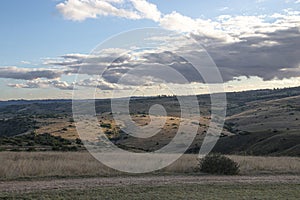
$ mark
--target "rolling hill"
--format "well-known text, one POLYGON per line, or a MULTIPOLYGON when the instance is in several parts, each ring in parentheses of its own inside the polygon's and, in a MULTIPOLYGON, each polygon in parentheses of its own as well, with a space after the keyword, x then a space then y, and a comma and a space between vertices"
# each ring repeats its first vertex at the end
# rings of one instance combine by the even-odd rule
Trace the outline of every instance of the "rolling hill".
MULTIPOLYGON (((277 155, 300 156, 300 135, 299 131, 300 127, 300 87, 292 88, 227 93, 227 114, 226 121, 222 135, 214 149, 215 152, 220 152, 230 154, 269 155, 277 155)), ((79 138, 72 116, 72 100, 39 100, 27 101, 16 101, 0 102, 0 137, 17 137, 21 135, 32 133, 39 134, 48 134, 74 141, 79 138)), ((152 105, 159 104, 163 105, 167 113, 167 117, 165 117, 166 123, 158 134, 152 137, 144 139, 133 137, 123 132, 120 125, 112 118, 109 99, 96 100, 96 109, 99 125, 104 124, 111 124, 106 127, 102 127, 108 137, 117 145, 125 149, 133 151, 154 151, 168 144, 177 132, 180 122, 180 107, 177 98, 173 96, 160 96, 156 97, 132 98, 130 102, 130 113, 134 121, 141 126, 146 126, 149 122, 149 109, 152 105)), ((210 95, 199 95, 198 100, 201 112, 201 118, 197 119, 200 123, 194 123, 190 126, 198 126, 198 133, 192 145, 187 153, 197 153, 206 133, 210 120, 210 95)))

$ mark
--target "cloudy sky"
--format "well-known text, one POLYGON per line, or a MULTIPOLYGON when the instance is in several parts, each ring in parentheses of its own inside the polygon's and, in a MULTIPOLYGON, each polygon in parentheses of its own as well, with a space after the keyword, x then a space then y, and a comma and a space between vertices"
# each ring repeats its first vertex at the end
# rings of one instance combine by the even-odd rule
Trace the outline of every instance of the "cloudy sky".
MULTIPOLYGON (((117 92, 120 96, 127 96, 129 91, 134 91, 134 95, 146 95, 169 94, 165 87, 172 85, 179 88, 187 85, 199 93, 206 93, 205 80, 196 74, 192 64, 182 55, 188 55, 197 59, 204 49, 218 68, 224 81, 225 91, 236 91, 254 89, 300 86, 300 0, 213 0, 209 1, 189 0, 46 0, 29 0, 25 1, 13 0, 3 0, 0 5, 0 23, 1 27, 0 36, 0 100, 17 99, 71 98, 74 86, 88 90, 96 88, 97 97, 109 97, 113 92, 117 92), (133 50, 132 47, 121 44, 108 46, 95 54, 95 47, 113 36, 129 30, 145 28, 146 27, 155 27, 164 29, 189 38, 194 43, 172 38, 168 35, 156 37, 157 44, 155 48, 133 50), (185 77, 186 82, 182 81, 166 71, 165 67, 175 70, 185 77), (80 78, 75 83, 76 74, 80 74, 80 78)), ((135 37, 133 33, 130 41, 135 37)))

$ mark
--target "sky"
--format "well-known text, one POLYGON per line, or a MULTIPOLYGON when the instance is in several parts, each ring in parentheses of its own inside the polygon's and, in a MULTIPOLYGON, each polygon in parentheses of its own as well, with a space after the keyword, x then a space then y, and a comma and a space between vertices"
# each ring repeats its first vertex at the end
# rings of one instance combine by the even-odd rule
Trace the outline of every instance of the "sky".
POLYGON ((189 0, 71 0, 29 0, 25 1, 13 0, 2 0, 0 5, 0 100, 19 99, 42 99, 71 98, 74 88, 95 91, 97 98, 106 98, 117 92, 117 96, 136 95, 148 95, 169 94, 166 88, 170 86, 182 88, 181 92, 185 95, 186 87, 191 88, 197 93, 204 93, 208 92, 204 79, 196 76, 192 65, 183 56, 195 55, 193 59, 203 55, 198 48, 205 51, 215 64, 219 71, 224 82, 225 91, 239 91, 253 89, 276 88, 300 86, 300 0, 213 0, 209 1, 189 0), (136 39, 134 30, 128 41, 122 40, 116 47, 111 43, 119 37, 120 33, 146 27, 154 27, 161 28, 173 34, 184 35, 200 45, 175 38, 168 34, 164 35, 164 40, 151 49, 138 49, 123 43, 136 39), (183 74, 187 81, 183 83, 167 72, 164 67, 169 68, 183 74), (100 52, 95 53, 100 44, 109 40, 108 46, 100 52))

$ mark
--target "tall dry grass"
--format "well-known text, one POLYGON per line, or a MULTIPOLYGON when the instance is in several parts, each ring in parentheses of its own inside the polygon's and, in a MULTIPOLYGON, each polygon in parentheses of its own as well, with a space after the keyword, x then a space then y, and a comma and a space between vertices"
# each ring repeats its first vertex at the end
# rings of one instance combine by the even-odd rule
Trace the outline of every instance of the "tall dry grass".
POLYGON ((104 176, 112 174, 117 174, 117 172, 105 166, 96 160, 89 154, 85 152, 19 152, 0 152, 0 179, 11 179, 27 177, 35 177, 74 176, 104 176))
POLYGON ((298 157, 273 157, 251 156, 231 156, 233 155, 229 156, 228 157, 239 163, 241 172, 243 174, 262 174, 266 173, 277 174, 300 174, 300 158, 298 157))
MULTIPOLYGON (((125 173, 118 172, 105 166, 95 159, 88 152, 0 152, 0 179, 4 180, 28 177, 30 178, 35 177, 72 177, 95 176, 111 176, 124 175, 125 173)), ((300 174, 300 158, 292 157, 263 157, 241 156, 228 156, 240 164, 240 174, 259 174, 266 173, 289 174, 300 174)), ((193 173, 197 171, 199 162, 197 156, 198 155, 183 155, 182 157, 171 165, 163 169, 154 173, 162 174, 169 173, 193 173)))

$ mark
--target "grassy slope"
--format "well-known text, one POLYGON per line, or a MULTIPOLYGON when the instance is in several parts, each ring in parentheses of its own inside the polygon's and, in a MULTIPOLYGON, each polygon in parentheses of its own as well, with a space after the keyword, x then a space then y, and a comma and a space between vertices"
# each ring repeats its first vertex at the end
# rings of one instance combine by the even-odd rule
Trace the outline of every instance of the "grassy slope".
POLYGON ((299 104, 300 96, 294 96, 292 97, 287 97, 276 99, 250 102, 245 105, 234 115, 227 117, 227 124, 231 125, 232 132, 236 132, 236 136, 220 139, 219 143, 214 150, 226 153, 244 152, 253 155, 279 155, 300 156, 300 135, 299 131, 300 127, 300 106, 299 104))
MULTIPOLYGON (((300 135, 298 131, 300 128, 300 108, 299 104, 300 96, 300 87, 280 90, 267 90, 232 93, 227 94, 228 99, 227 120, 226 128, 237 135, 229 138, 221 138, 221 145, 217 148, 223 153, 247 153, 251 155, 267 155, 300 156, 300 135), (248 135, 243 134, 247 132, 248 135)), ((5 101, 2 107, 0 101, 0 120, 2 120, 0 135, 17 134, 34 130, 38 134, 47 133, 73 140, 78 137, 72 118, 71 101, 54 101, 29 102, 5 106, 5 101), (32 119, 34 123, 24 122, 20 119, 32 119), (19 124, 17 127, 10 124, 19 124)), ((160 148, 168 143, 172 138, 177 130, 178 122, 170 122, 160 134, 147 140, 120 137, 121 139, 115 142, 126 148, 134 150, 136 146, 138 150, 148 151, 152 151, 160 148)), ((130 105, 130 111, 134 116, 147 114, 151 105, 158 104, 163 104, 170 117, 178 116, 180 111, 176 97, 148 97, 150 98, 138 99, 133 100, 130 105)), ((198 97, 202 117, 208 119, 210 103, 208 95, 201 95, 198 97)), ((208 121, 203 121, 196 139, 189 152, 198 152, 208 121)), ((97 113, 101 114, 110 112, 110 100, 96 100, 96 107, 97 113)), ((147 123, 147 120, 143 119, 142 125, 147 123)), ((22 146, 22 144, 16 144, 15 147, 22 146)), ((225 135, 231 135, 225 131, 225 135)))

